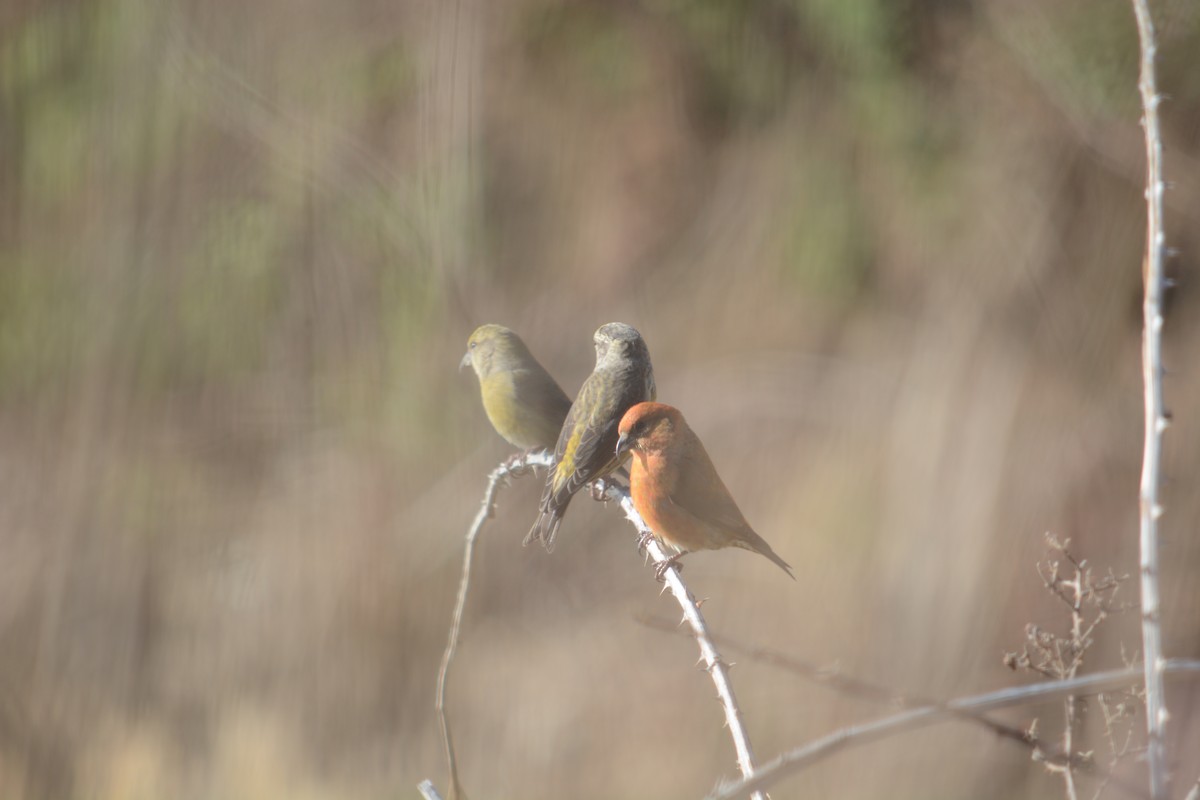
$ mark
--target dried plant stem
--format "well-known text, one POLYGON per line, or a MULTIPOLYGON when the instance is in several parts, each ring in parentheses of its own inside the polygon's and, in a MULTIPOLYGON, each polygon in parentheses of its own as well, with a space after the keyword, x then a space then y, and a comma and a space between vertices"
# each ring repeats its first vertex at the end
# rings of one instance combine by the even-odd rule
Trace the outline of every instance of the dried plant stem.
MULTIPOLYGON (((1047 750, 1042 741, 1031 730, 1018 728, 990 718, 982 713, 950 708, 941 700, 896 691, 890 688, 843 673, 839 668, 821 666, 773 649, 752 645, 724 635, 711 635, 712 640, 723 649, 741 654, 744 658, 779 668, 825 686, 838 693, 905 709, 936 707, 948 715, 988 729, 1000 737, 1014 742, 1034 752, 1036 760, 1047 765, 1065 765, 1070 762, 1076 769, 1090 770, 1089 762, 1076 755, 1067 756, 1068 751, 1047 750)), ((638 620, 649 627, 668 633, 681 633, 671 621, 643 616, 638 620)))
POLYGON ((481 505, 467 533, 464 550, 461 578, 447 644, 440 666, 436 690, 435 703, 439 718, 449 775, 451 799, 466 797, 458 778, 456 757, 451 730, 446 711, 446 687, 449 671, 456 652, 464 609, 469 588, 475 543, 487 519, 493 516, 498 492, 510 477, 524 473, 537 466, 549 467, 553 457, 547 452, 536 452, 511 459, 503 463, 491 472, 481 505))
MULTIPOLYGON (((1006 707, 1026 704, 1072 694, 1081 695, 1126 686, 1138 682, 1144 675, 1138 667, 1097 673, 1068 680, 1061 680, 1007 689, 950 701, 940 705, 913 709, 888 717, 844 728, 801 747, 785 752, 757 768, 754 777, 728 783, 709 796, 708 800, 733 800, 764 789, 781 779, 833 754, 853 746, 865 744, 904 731, 921 727, 968 712, 977 714, 1006 707)), ((1162 662, 1163 673, 1200 673, 1200 660, 1167 659, 1162 662)))
POLYGON ((1162 391, 1162 304, 1165 237, 1163 222, 1163 201, 1162 146, 1159 128, 1158 108, 1161 98, 1156 88, 1155 71, 1156 40, 1148 0, 1132 0, 1137 23, 1141 53, 1139 87, 1142 102, 1147 164, 1146 200, 1147 206, 1147 237, 1144 270, 1144 302, 1143 363, 1145 428, 1142 474, 1140 488, 1140 560, 1143 655, 1148 744, 1147 749, 1151 800, 1164 800, 1168 793, 1164 731, 1167 715, 1164 691, 1159 590, 1158 523, 1162 510, 1159 498, 1159 481, 1162 435, 1168 423, 1162 391))
MULTIPOLYGON (((475 542, 486 521, 493 515, 498 491, 509 478, 523 473, 534 467, 549 467, 553 459, 549 453, 539 452, 510 459, 492 471, 480 508, 467 533, 463 558, 462 574, 448 640, 439 671, 436 693, 436 702, 449 774, 451 800, 465 796, 458 778, 457 765, 451 730, 446 711, 446 686, 450 668, 456 652, 470 581, 475 542)), ((713 644, 697 602, 681 579, 678 570, 671 566, 664 571, 664 579, 683 611, 684 619, 690 626, 699 646, 703 662, 713 681, 723 707, 742 775, 747 778, 754 776, 754 759, 750 743, 728 674, 728 667, 713 644)), ((641 537, 651 532, 632 504, 627 489, 610 482, 605 488, 605 497, 618 503, 641 537)), ((655 539, 649 538, 646 547, 655 564, 666 562, 667 556, 655 539)), ((432 782, 421 783, 422 791, 433 790, 432 782)), ((755 797, 764 800, 765 796, 756 793, 755 797)))
POLYGON ((443 800, 432 782, 433 781, 425 780, 418 784, 418 790, 425 799, 426 800, 443 800))
MULTIPOLYGON (((1070 659, 1062 677, 1068 679, 1076 677, 1082 654, 1087 645, 1083 631, 1084 621, 1082 607, 1084 596, 1084 574, 1076 564, 1076 572, 1073 580, 1062 582, 1064 587, 1070 590, 1070 596, 1062 595, 1071 606, 1071 620, 1070 659)), ((1063 752, 1069 756, 1074 753, 1074 734, 1078 725, 1077 698, 1074 694, 1069 694, 1064 701, 1063 752)), ((1068 800, 1078 800, 1073 761, 1069 758, 1060 766, 1048 763, 1047 767, 1052 770, 1061 770, 1064 782, 1064 790, 1068 800)))
MULTIPOLYGON (((726 718, 726 723, 733 741, 739 769, 745 781, 752 779, 756 773, 752 748, 728 673, 729 667, 715 647, 698 604, 682 580, 677 569, 672 565, 664 571, 663 578, 682 609, 683 619, 689 626, 700 650, 702 660, 713 681, 726 718)), ((639 533, 639 538, 646 536, 646 549, 656 565, 666 562, 668 558, 656 539, 650 538, 651 531, 633 505, 627 489, 614 484, 606 488, 606 497, 617 502, 639 533)), ((755 792, 751 795, 758 800, 765 800, 765 793, 755 792)))

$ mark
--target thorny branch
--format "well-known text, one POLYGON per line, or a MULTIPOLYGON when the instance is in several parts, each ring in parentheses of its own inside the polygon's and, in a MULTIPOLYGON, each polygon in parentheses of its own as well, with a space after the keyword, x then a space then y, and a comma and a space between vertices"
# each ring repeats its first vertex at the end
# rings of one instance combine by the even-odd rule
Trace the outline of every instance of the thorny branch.
MULTIPOLYGON (((644 546, 656 565, 666 564, 662 578, 682 608, 684 621, 689 624, 701 652, 701 658, 716 687, 735 748, 739 768, 746 779, 754 775, 754 758, 750 743, 728 674, 729 667, 713 644, 697 602, 686 586, 632 503, 627 488, 610 481, 604 484, 604 499, 617 502, 638 532, 639 548, 644 546)), ((493 515, 498 491, 510 478, 525 474, 535 467, 550 467, 553 457, 544 451, 510 458, 491 472, 481 506, 467 534, 463 560, 462 575, 448 640, 439 672, 436 694, 436 705, 441 726, 451 788, 450 799, 465 797, 458 776, 454 746, 446 710, 445 691, 449 670, 455 655, 469 586, 475 542, 486 521, 493 515)))
POLYGON ((418 790, 426 800, 443 800, 432 782, 433 781, 425 780, 418 784, 418 790))
POLYGON ((515 457, 504 462, 491 472, 482 503, 467 533, 464 550, 461 578, 447 644, 439 671, 435 699, 443 740, 449 775, 451 800, 466 797, 458 778, 456 757, 449 721, 446 711, 445 692, 449 671, 457 649, 462 619, 469 587, 475 542, 486 521, 493 516, 499 489, 508 482, 510 478, 526 474, 536 467, 549 467, 553 458, 549 453, 542 451, 515 457))
MULTIPOLYGON (((755 773, 753 752, 728 674, 729 666, 721 657, 714 644, 699 608, 699 604, 683 582, 676 567, 668 562, 668 557, 634 507, 627 489, 614 483, 606 487, 605 496, 619 503, 622 509, 639 534, 639 545, 644 541, 646 550, 656 565, 669 564, 663 573, 663 578, 683 611, 683 618, 688 624, 697 642, 703 662, 713 681, 724 710, 727 725, 735 747, 739 769, 745 779, 751 779, 755 773)), ((764 794, 755 791, 753 797, 763 800, 764 794)))
POLYGON ((1159 591, 1158 522, 1162 512, 1159 496, 1159 477, 1163 434, 1168 424, 1163 393, 1162 345, 1165 235, 1163 221, 1163 197, 1165 185, 1162 169, 1162 142, 1159 128, 1158 107, 1162 99, 1156 87, 1155 69, 1156 41, 1148 0, 1132 0, 1141 50, 1139 87, 1142 103, 1147 165, 1146 170, 1147 238, 1144 264, 1143 345, 1144 419, 1143 466, 1140 487, 1140 533, 1139 537, 1144 677, 1148 741, 1147 757, 1152 800, 1163 800, 1168 796, 1164 729, 1168 716, 1165 703, 1159 591))

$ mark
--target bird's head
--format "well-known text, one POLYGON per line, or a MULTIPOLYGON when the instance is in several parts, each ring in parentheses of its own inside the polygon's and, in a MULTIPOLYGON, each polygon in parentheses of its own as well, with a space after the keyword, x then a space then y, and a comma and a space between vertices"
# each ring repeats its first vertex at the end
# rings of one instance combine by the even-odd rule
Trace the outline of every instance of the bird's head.
POLYGON ((638 331, 628 324, 617 322, 602 325, 593 335, 596 353, 596 369, 600 369, 630 363, 644 363, 649 366, 648 348, 638 331))
POLYGON ((495 324, 485 324, 476 329, 468 339, 468 349, 460 363, 460 369, 472 366, 480 380, 495 372, 515 369, 521 365, 526 358, 530 358, 527 347, 516 333, 506 327, 495 324))
POLYGON ((616 449, 617 456, 622 456, 629 451, 642 452, 654 452, 664 450, 672 439, 675 431, 685 425, 682 415, 677 408, 664 404, 655 402, 642 402, 630 408, 624 415, 618 426, 619 437, 616 449))

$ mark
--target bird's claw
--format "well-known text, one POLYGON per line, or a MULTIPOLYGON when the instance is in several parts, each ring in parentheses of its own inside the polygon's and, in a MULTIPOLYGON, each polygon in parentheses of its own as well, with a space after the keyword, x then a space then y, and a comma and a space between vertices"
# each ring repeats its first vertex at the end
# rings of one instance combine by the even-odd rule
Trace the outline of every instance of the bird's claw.
POLYGON ((598 479, 590 484, 589 489, 591 496, 593 500, 602 501, 607 499, 607 495, 608 485, 605 479, 598 479))
POLYGON ((653 533, 649 531, 645 531, 640 533, 637 541, 638 545, 638 551, 639 553, 645 550, 654 537, 653 533))
POLYGON ((528 463, 526 463, 530 456, 536 453, 541 452, 541 448, 529 448, 513 454, 503 462, 503 466, 507 471, 510 476, 519 477, 532 473, 536 474, 536 466, 528 463))
POLYGON ((503 462, 502 466, 507 470, 510 475, 514 475, 526 469, 526 465, 522 463, 527 453, 523 452, 514 453, 503 462))
POLYGON ((680 562, 680 558, 684 554, 680 553, 656 563, 654 571, 657 582, 665 582, 665 574, 667 570, 673 568, 678 572, 682 571, 683 566, 680 562))

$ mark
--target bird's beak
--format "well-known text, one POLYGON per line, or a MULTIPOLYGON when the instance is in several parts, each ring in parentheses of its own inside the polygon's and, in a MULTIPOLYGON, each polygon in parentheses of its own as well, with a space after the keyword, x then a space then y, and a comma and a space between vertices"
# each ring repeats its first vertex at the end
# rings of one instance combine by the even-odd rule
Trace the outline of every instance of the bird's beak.
POLYGON ((470 350, 464 356, 460 362, 459 367, 460 371, 465 368, 472 365, 472 360, 470 350))
POLYGON ((628 452, 633 447, 633 439, 627 434, 622 434, 619 438, 616 447, 616 455, 619 457, 628 452))

